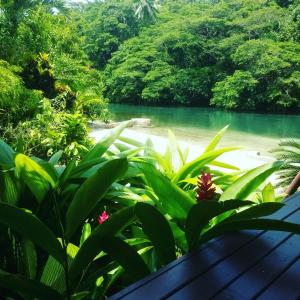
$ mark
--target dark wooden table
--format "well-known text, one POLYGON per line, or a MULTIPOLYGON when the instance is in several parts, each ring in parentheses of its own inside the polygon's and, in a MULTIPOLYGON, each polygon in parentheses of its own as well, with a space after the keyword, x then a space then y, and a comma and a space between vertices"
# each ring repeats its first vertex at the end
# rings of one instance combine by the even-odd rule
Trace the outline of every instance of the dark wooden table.
MULTIPOLYGON (((143 279, 114 295, 110 299, 142 300, 169 299, 175 300, 194 299, 243 299, 278 300, 300 299, 300 236, 284 232, 268 231, 257 231, 251 230, 225 235, 206 244, 193 253, 184 256, 166 266, 155 273, 143 279)), ((280 219, 300 224, 300 192, 287 199, 285 207, 273 214, 272 218, 280 219)))

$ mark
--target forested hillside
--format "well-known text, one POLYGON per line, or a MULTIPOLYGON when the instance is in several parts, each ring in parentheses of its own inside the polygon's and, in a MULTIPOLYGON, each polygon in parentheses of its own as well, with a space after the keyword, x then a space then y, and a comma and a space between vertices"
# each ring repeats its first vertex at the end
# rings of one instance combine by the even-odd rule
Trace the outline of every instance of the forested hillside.
POLYGON ((300 109, 300 0, 288 1, 262 0, 249 1, 237 0, 215 1, 211 0, 191 1, 184 0, 168 1, 146 0, 76 1, 52 0, 1 0, 0 5, 0 135, 15 148, 30 154, 43 155, 63 150, 67 157, 80 157, 89 147, 87 119, 101 118, 107 122, 109 118, 107 102, 140 104, 210 106, 236 110, 297 113, 300 109))
MULTIPOLYGON (((258 0, 252 1, 229 0, 225 1, 180 1, 162 2, 156 21, 144 24, 137 36, 136 27, 126 21, 120 22, 116 28, 124 30, 121 35, 118 30, 110 31, 108 41, 113 51, 119 43, 118 51, 114 52, 107 64, 103 65, 107 53, 102 52, 95 56, 95 50, 90 56, 96 66, 102 66, 105 76, 105 94, 112 102, 148 104, 184 104, 202 106, 211 105, 231 109, 269 111, 287 111, 294 112, 300 108, 299 98, 300 94, 299 76, 300 66, 300 47, 299 43, 300 13, 299 1, 272 1, 258 0), (136 35, 120 44, 119 36, 126 37, 136 35)), ((103 14, 101 22, 105 24, 113 17, 108 14, 103 14)), ((90 34, 95 37, 96 30, 90 34)))
MULTIPOLYGON (((214 267, 221 244, 219 237, 230 232, 230 241, 238 244, 241 236, 235 241, 234 232, 243 230, 263 232, 280 251, 282 244, 293 247, 300 231, 300 225, 296 218, 298 210, 284 200, 300 187, 300 132, 300 0, 169 0, 0 0, 0 299, 81 300, 102 300, 171 263, 180 267, 175 260, 202 247, 215 252, 209 258, 214 267), (265 152, 283 138, 292 138, 281 141, 273 152, 278 160, 265 152), (251 147, 250 151, 241 150, 245 140, 251 147), (286 234, 269 234, 269 230, 282 231, 286 234), (108 105, 109 102, 135 105, 108 105), (225 109, 248 112, 237 113, 225 109), (276 115, 267 112, 284 113, 276 115)), ((299 295, 296 278, 292 278, 290 286, 284 279, 291 262, 298 263, 299 254, 293 249, 276 281, 271 277, 274 265, 266 265, 265 272, 256 278, 249 276, 249 286, 259 279, 264 292, 272 285, 299 295)), ((149 300, 173 298, 175 289, 145 294, 149 300)), ((263 245, 261 238, 248 236, 245 245, 240 244, 241 252, 248 246, 263 245)), ((191 278, 183 279, 172 274, 177 290, 185 284, 191 287, 191 278)), ((218 297, 220 280, 210 282, 211 297, 218 297)), ((243 268, 253 271, 253 260, 239 269, 238 277, 247 279, 243 268)), ((267 244, 255 254, 257 258, 266 258, 266 250, 272 254, 267 244)), ((232 258, 232 249, 224 244, 227 256, 232 258)), ((223 259, 226 275, 231 267, 223 259)), ((224 286, 233 287, 230 276, 224 286)))

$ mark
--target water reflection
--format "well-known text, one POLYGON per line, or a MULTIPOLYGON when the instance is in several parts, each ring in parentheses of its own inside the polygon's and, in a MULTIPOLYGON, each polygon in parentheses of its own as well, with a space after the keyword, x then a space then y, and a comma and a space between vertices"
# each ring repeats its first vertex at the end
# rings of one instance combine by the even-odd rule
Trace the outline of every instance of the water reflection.
POLYGON ((166 107, 150 107, 112 104, 111 109, 113 113, 113 118, 119 121, 129 119, 133 117, 151 118, 153 125, 157 127, 184 128, 191 130, 200 129, 210 131, 216 131, 230 123, 230 130, 241 133, 245 133, 268 137, 277 138, 277 139, 291 137, 300 138, 300 116, 290 115, 259 114, 251 113, 240 113, 220 110, 209 108, 196 108, 174 107, 170 108, 166 107))

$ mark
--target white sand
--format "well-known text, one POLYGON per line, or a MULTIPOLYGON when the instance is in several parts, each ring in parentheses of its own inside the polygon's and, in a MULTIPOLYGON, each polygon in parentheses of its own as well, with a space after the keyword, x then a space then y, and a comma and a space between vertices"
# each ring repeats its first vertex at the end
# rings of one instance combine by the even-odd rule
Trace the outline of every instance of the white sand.
MULTIPOLYGON (((274 161, 274 158, 265 156, 258 155, 255 151, 247 151, 247 149, 243 149, 226 153, 220 156, 219 161, 225 162, 231 164, 240 168, 241 169, 249 169, 254 168, 265 163, 274 161)), ((123 131, 122 136, 134 139, 138 141, 144 143, 150 137, 156 149, 159 152, 164 153, 167 143, 167 139, 168 138, 150 134, 144 132, 139 128, 128 128, 123 131)), ((204 149, 206 145, 199 144, 190 142, 188 143, 181 138, 177 141, 182 149, 189 147, 189 152, 188 161, 192 160, 200 155, 204 149)), ((89 135, 97 141, 110 132, 106 129, 93 129, 89 135)), ((231 146, 237 146, 236 144, 231 146)))

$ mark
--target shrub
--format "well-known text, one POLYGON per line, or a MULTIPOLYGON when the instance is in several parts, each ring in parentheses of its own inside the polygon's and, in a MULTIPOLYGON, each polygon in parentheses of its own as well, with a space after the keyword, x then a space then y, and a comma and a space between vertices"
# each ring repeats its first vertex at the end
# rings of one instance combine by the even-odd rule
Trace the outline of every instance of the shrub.
POLYGON ((57 111, 51 107, 49 100, 43 100, 43 113, 37 115, 34 119, 22 122, 19 123, 15 128, 11 127, 6 130, 4 134, 5 140, 10 141, 13 148, 24 153, 45 158, 52 156, 57 151, 62 150, 64 153, 63 157, 66 162, 72 159, 79 159, 87 150, 91 146, 91 142, 88 137, 88 131, 86 119, 79 113, 70 113, 62 111, 57 111))
POLYGON ((0 60, 0 112, 1 116, 0 121, 0 134, 2 133, 8 123, 17 124, 21 120, 25 119, 29 119, 35 115, 39 110, 40 101, 42 100, 42 95, 40 91, 34 90, 30 90, 25 87, 23 82, 19 74, 21 70, 20 68, 11 65, 5 61, 0 60))
POLYGON ((217 161, 217 157, 230 149, 215 149, 225 129, 221 131, 212 141, 201 156, 190 162, 183 163, 187 160, 171 135, 170 137, 173 147, 167 151, 166 156, 170 160, 162 160, 154 151, 149 142, 144 146, 136 142, 119 136, 128 123, 120 125, 85 154, 80 161, 60 165, 61 151, 54 154, 48 161, 15 153, 8 145, 0 140, 0 222, 2 249, 0 256, 0 286, 7 289, 1 291, 1 295, 13 297, 17 294, 25 294, 36 298, 51 299, 67 299, 78 293, 88 298, 94 297, 100 298, 121 287, 146 276, 174 259, 178 256, 215 237, 228 231, 236 231, 240 229, 250 229, 279 230, 300 233, 300 225, 264 218, 281 208, 284 204, 273 202, 261 203, 247 200, 262 185, 266 178, 280 167, 280 162, 264 165, 252 170, 234 176, 233 183, 226 183, 225 177, 215 172, 213 176, 207 175, 211 165, 233 168, 217 161), (183 164, 175 171, 171 163, 173 154, 178 154, 183 164), (206 169, 205 174, 198 178, 200 169, 206 169), (124 142, 121 144, 116 142, 116 138, 124 142), (165 173, 162 169, 172 171, 165 173))

